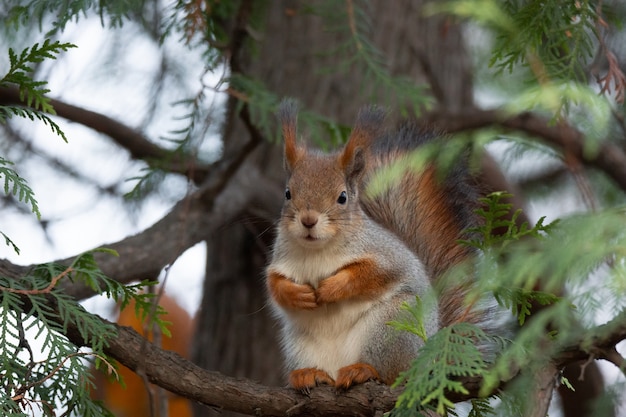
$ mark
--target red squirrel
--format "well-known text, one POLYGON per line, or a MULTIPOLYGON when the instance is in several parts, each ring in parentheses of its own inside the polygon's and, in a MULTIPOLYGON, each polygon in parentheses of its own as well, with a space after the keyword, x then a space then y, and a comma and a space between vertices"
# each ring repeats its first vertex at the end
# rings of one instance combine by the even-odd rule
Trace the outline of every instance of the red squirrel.
MULTIPOLYGON (((424 342, 418 336, 393 329, 387 322, 398 318, 403 303, 428 296, 439 275, 452 265, 467 257, 469 250, 457 244, 463 229, 471 224, 471 208, 466 203, 474 196, 463 184, 439 182, 432 167, 419 174, 407 173, 401 181, 383 193, 373 197, 365 194, 369 181, 378 170, 403 158, 408 152, 433 137, 408 125, 396 132, 383 134, 384 111, 372 107, 362 110, 345 147, 339 152, 326 154, 298 145, 296 137, 297 106, 291 101, 285 101, 278 112, 285 142, 284 158, 288 180, 271 261, 267 269, 267 284, 271 305, 282 326, 282 346, 288 368, 290 386, 303 391, 320 384, 329 384, 341 389, 373 379, 392 384, 402 370, 406 370, 424 342)), ((460 285, 439 292, 438 303, 425 312, 424 323, 426 334, 431 335, 443 326, 459 321, 478 321, 479 317, 464 302, 465 288, 460 285)))

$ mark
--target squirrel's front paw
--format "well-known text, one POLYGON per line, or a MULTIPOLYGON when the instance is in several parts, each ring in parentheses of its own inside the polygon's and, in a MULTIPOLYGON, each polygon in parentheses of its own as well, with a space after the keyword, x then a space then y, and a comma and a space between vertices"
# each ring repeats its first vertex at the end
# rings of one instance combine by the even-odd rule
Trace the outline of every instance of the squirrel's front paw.
POLYGON ((352 365, 346 366, 339 369, 337 378, 335 381, 335 387, 338 389, 347 389, 354 385, 363 383, 372 380, 380 380, 380 376, 374 367, 366 363, 357 363, 352 365))
POLYGON ((289 382, 292 387, 303 392, 308 393, 311 388, 323 384, 332 385, 336 384, 332 377, 325 371, 315 368, 304 368, 302 369, 298 369, 291 372, 289 378, 289 382))
POLYGON ((316 291, 317 299, 318 304, 337 302, 352 297, 352 291, 351 287, 350 274, 340 270, 339 272, 321 281, 316 291))
POLYGON ((268 278, 268 285, 271 295, 278 304, 284 308, 291 309, 305 309, 310 310, 318 307, 315 291, 313 287, 307 284, 298 284, 276 273, 271 273, 268 278))

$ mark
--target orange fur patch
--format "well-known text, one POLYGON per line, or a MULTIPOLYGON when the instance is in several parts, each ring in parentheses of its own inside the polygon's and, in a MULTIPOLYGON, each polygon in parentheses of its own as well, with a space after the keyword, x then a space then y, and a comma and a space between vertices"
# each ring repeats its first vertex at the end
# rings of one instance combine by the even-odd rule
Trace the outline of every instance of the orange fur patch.
POLYGON ((316 292, 318 304, 338 302, 343 300, 354 299, 374 299, 383 294, 392 277, 386 272, 380 269, 372 259, 365 259, 350 264, 340 270, 335 274, 321 281, 321 282, 316 292))
POLYGON ((314 288, 310 285, 306 284, 297 284, 286 277, 280 274, 273 272, 269 272, 267 280, 268 288, 273 299, 282 307, 288 309, 305 309, 309 310, 317 308, 316 296, 314 288))
POLYGON ((437 277, 451 266, 457 263, 467 255, 467 249, 457 243, 462 231, 454 220, 455 216, 447 202, 442 185, 437 179, 435 167, 429 167, 422 175, 418 190, 421 214, 425 218, 420 224, 422 230, 417 234, 426 238, 424 245, 427 251, 427 264, 437 277))

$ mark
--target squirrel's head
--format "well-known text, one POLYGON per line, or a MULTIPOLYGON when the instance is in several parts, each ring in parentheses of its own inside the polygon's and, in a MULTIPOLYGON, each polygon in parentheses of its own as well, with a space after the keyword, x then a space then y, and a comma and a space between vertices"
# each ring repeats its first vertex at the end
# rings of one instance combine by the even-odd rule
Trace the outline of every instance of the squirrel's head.
POLYGON ((372 112, 373 108, 361 113, 345 147, 339 153, 327 154, 305 148, 297 143, 297 109, 294 101, 284 101, 281 105, 279 113, 285 144, 284 163, 288 177, 282 214, 281 227, 288 237, 307 247, 324 247, 339 236, 349 235, 351 228, 356 227, 364 215, 359 205, 358 196, 359 184, 366 168, 365 146, 379 131, 384 115, 381 111, 372 112))

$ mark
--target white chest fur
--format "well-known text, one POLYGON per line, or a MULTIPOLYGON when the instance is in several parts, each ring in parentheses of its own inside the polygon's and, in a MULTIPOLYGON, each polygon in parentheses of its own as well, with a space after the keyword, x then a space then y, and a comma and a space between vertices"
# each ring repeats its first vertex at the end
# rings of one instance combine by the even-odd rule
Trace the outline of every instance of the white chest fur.
POLYGON ((314 367, 325 370, 331 377, 336 378, 339 368, 358 362, 369 332, 367 314, 372 302, 362 301, 344 301, 337 303, 321 306, 317 309, 312 311, 283 312, 283 344, 288 355, 287 359, 290 369, 314 367))
MULTIPOLYGON (((374 302, 349 300, 336 303, 323 305, 313 310, 284 310, 275 304, 275 309, 283 324, 282 341, 289 369, 313 367, 325 370, 334 378, 339 368, 358 362, 372 322, 367 318, 374 302)), ((271 266, 273 270, 301 284, 309 284, 316 288, 322 280, 332 275, 340 269, 354 260, 354 256, 349 256, 337 245, 333 248, 326 248, 320 251, 302 250, 291 251, 288 256, 276 258, 271 266)))
POLYGON ((294 248, 290 251, 289 256, 280 257, 273 262, 272 269, 299 284, 311 284, 314 288, 318 286, 320 281, 327 278, 352 261, 354 257, 350 256, 335 245, 332 247, 324 248, 324 250, 308 250, 304 248, 294 248))

